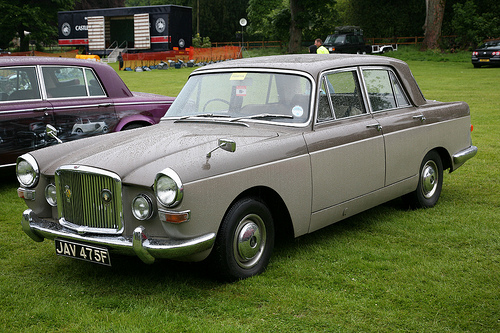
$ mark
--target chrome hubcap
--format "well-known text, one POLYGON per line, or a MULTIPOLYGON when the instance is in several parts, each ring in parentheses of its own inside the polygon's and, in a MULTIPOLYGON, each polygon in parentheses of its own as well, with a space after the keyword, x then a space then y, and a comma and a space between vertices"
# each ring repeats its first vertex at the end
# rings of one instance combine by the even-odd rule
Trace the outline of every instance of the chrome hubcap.
POLYGON ((421 187, 423 196, 428 199, 432 197, 436 191, 438 185, 439 179, 437 172, 437 166, 434 161, 430 160, 426 162, 426 163, 422 169, 421 178, 421 187))
POLYGON ((253 214, 249 214, 240 221, 238 225, 235 233, 234 246, 233 251, 234 249, 235 258, 239 266, 243 268, 251 268, 258 262, 262 255, 264 248, 265 248, 266 238, 265 226, 263 220, 257 215, 253 214))

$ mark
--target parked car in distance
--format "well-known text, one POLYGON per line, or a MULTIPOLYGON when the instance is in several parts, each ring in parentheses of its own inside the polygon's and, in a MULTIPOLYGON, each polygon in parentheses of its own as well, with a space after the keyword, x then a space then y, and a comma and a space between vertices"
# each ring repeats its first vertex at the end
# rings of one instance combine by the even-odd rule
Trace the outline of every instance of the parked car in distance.
POLYGON ((323 46, 327 48, 330 53, 339 53, 362 54, 375 54, 396 51, 398 47, 397 44, 389 44, 371 45, 366 43, 363 34, 363 30, 356 26, 347 26, 343 27, 336 27, 335 33, 327 36, 323 44, 323 46))
POLYGON ((78 59, 42 57, 0 57, 0 166, 14 165, 18 156, 26 152, 56 143, 56 140, 46 135, 45 130, 47 123, 55 127, 61 140, 65 142, 88 136, 158 123, 170 106, 174 98, 159 95, 131 92, 118 75, 110 66, 97 62, 78 59))
POLYGON ((194 261, 210 260, 215 271, 230 279, 242 279, 261 273, 268 264, 276 237, 289 234, 297 237, 317 230, 390 200, 401 197, 414 207, 433 207, 439 199, 443 182, 443 170, 454 171, 477 153, 477 148, 471 144, 471 128, 469 106, 464 102, 441 102, 425 100, 406 63, 392 58, 357 55, 317 55, 312 54, 250 58, 219 63, 196 69, 158 126, 84 139, 31 152, 19 157, 17 164, 18 194, 28 205, 22 216, 22 229, 34 240, 54 239, 56 254, 107 265, 116 253, 136 256, 149 264, 160 258, 194 261))
POLYGON ((500 65, 500 40, 493 40, 485 43, 480 46, 472 52, 471 62, 475 68, 479 68, 484 65, 500 65))

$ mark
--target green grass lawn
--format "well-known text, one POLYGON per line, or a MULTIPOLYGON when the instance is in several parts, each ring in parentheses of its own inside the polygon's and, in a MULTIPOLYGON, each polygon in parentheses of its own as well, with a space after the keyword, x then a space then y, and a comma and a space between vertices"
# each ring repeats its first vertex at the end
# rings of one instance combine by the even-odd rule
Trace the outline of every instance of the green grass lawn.
MULTIPOLYGON (((209 268, 202 264, 161 261, 147 266, 135 258, 113 258, 113 267, 109 268, 56 256, 52 242, 35 243, 21 231, 20 220, 25 205, 16 195, 16 183, 11 170, 3 170, 0 188, 0 268, 0 332, 353 332, 500 332, 500 326, 500 88, 500 68, 475 68, 468 62, 439 62, 410 60, 409 64, 426 98, 446 101, 463 100, 469 103, 474 127, 473 140, 480 150, 476 157, 452 174, 446 174, 441 199, 432 210, 403 210, 398 199, 316 232, 277 246, 267 271, 262 275, 227 285, 213 280, 205 273, 209 268)), ((120 74, 132 90, 176 96, 191 70, 183 69, 140 73, 126 72, 120 74)))

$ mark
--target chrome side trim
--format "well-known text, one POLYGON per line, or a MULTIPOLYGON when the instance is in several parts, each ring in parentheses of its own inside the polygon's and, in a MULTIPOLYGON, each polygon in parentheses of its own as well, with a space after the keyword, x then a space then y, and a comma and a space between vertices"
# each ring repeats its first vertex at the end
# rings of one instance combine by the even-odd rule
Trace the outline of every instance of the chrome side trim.
POLYGON ((462 150, 457 153, 453 155, 453 170, 457 169, 459 167, 465 163, 466 161, 475 156, 478 150, 479 149, 475 146, 471 146, 466 149, 462 150))
POLYGON ((211 249, 215 241, 216 233, 210 233, 194 238, 180 240, 172 239, 158 239, 146 237, 146 227, 140 226, 135 229, 132 237, 96 235, 80 235, 62 226, 56 222, 39 218, 31 209, 27 209, 23 213, 21 222, 23 231, 31 238, 35 241, 40 242, 46 238, 52 240, 59 237, 64 239, 82 242, 106 247, 118 253, 137 256, 144 262, 148 264, 152 263, 158 258, 170 259, 182 257, 202 252, 211 249))

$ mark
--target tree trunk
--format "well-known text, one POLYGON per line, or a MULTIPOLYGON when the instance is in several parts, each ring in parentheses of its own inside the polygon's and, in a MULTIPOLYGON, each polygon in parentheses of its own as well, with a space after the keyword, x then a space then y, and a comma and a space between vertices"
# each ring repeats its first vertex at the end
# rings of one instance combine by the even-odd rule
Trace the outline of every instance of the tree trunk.
POLYGON ((441 36, 441 31, 444 13, 445 5, 446 0, 425 0, 426 4, 426 16, 425 23, 423 27, 424 31, 424 38, 422 46, 422 49, 434 49, 438 48, 439 44, 438 43, 441 36))
POLYGON ((298 21, 298 16, 302 9, 299 4, 301 0, 290 0, 290 8, 291 18, 290 27, 289 31, 290 37, 288 48, 288 53, 292 54, 295 53, 300 53, 301 44, 302 38, 302 30, 299 26, 298 21))

